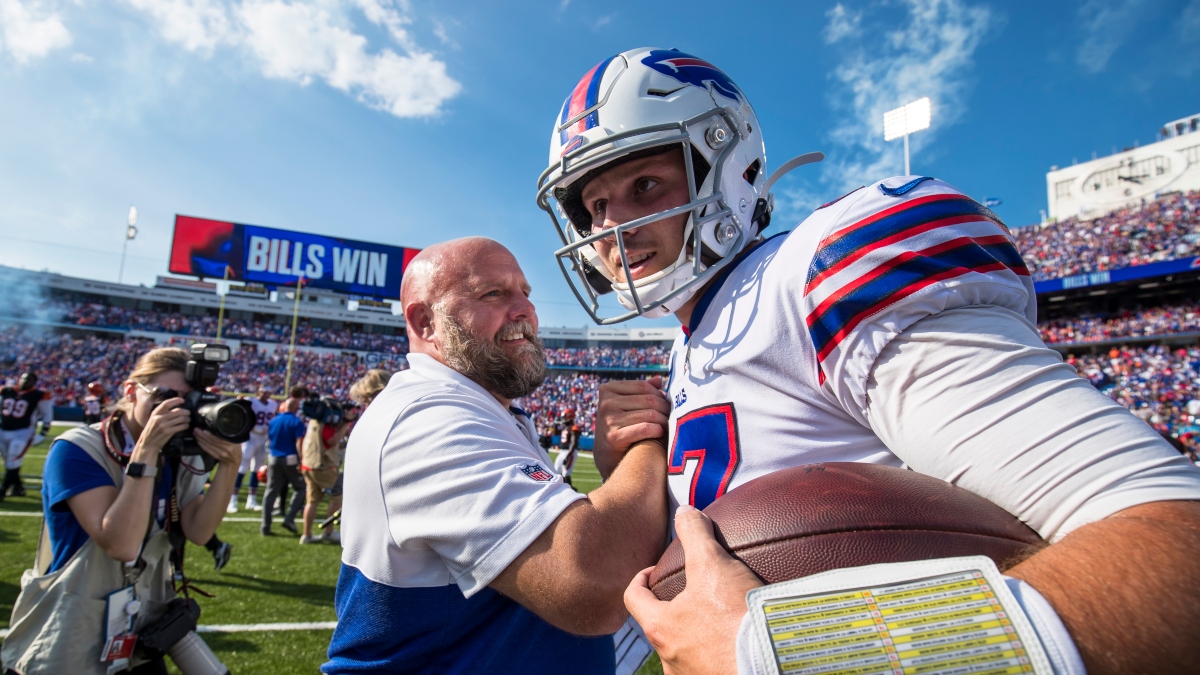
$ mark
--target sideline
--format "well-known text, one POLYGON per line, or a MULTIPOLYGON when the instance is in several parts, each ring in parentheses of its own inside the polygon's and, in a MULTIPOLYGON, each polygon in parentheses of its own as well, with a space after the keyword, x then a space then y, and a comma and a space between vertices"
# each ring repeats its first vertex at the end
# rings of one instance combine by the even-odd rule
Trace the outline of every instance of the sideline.
MULTIPOLYGON (((295 631, 304 630, 331 630, 336 628, 337 621, 329 622, 289 623, 230 624, 206 625, 197 626, 197 633, 228 633, 251 632, 295 631)), ((0 639, 7 637, 9 629, 0 629, 0 639)))

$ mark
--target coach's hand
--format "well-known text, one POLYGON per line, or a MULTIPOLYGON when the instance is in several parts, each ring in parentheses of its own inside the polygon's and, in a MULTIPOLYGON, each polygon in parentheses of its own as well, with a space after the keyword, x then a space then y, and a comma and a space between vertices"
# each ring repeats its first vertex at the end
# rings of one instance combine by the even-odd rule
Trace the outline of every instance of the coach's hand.
POLYGON ((624 595, 625 605, 643 629, 662 661, 664 673, 670 675, 725 675, 737 672, 736 642, 741 622, 747 610, 745 598, 749 591, 764 584, 749 568, 729 555, 715 539, 711 520, 700 511, 685 505, 676 510, 675 528, 684 550, 687 584, 684 590, 670 602, 659 601, 649 587, 649 576, 654 567, 643 570, 629 585, 624 595))
POLYGON ((600 386, 596 418, 596 429, 594 445, 594 459, 603 478, 608 478, 632 445, 641 440, 661 438, 665 441, 671 406, 663 387, 663 377, 655 376, 645 380, 610 381, 600 386))

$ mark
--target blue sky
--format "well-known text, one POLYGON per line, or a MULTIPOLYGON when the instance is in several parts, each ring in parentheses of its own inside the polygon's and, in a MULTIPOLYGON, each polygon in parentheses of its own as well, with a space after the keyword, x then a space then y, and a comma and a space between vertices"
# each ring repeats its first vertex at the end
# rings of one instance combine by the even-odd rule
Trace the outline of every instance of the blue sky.
POLYGON ((913 172, 946 179, 973 196, 1001 198, 997 212, 1012 225, 1032 224, 1045 204, 1045 170, 1153 139, 1161 123, 1200 111, 1200 0, 1033 2, 945 0, 744 3, 706 2, 673 3, 564 0, 475 3, 458 0, 0 0, 0 263, 115 281, 127 208, 138 206, 140 235, 130 245, 124 280, 148 284, 165 271, 173 215, 178 213, 418 247, 462 235, 489 235, 512 248, 531 280, 543 325, 579 325, 587 322, 552 260, 557 236, 533 201, 535 180, 547 161, 551 123, 580 75, 611 54, 637 46, 678 47, 725 69, 749 97, 763 125, 770 167, 805 151, 823 150, 828 161, 799 171, 780 182, 774 231, 791 228, 818 204, 903 169, 899 144, 881 141, 881 112, 924 95, 933 99, 933 128, 913 137, 913 172))

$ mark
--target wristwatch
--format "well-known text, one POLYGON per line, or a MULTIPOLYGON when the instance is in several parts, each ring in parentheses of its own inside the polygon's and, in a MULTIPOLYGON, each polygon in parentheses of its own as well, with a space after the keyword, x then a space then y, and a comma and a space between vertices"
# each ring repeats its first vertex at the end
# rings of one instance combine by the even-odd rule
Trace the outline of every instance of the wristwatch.
POLYGON ((158 473, 158 468, 155 466, 148 466, 147 464, 139 462, 134 462, 127 465, 125 472, 126 476, 132 478, 140 478, 145 477, 154 478, 158 473))

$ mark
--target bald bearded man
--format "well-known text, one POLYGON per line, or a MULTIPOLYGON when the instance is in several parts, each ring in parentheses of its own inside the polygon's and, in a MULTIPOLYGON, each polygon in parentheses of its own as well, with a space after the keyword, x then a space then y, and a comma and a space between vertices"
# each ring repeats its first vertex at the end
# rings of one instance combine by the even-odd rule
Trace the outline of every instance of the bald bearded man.
MULTIPOLYGON (((394 375, 357 424, 346 452, 342 567, 335 599, 338 620, 323 673, 401 672, 440 673, 613 673, 613 634, 627 617, 621 596, 628 581, 662 554, 666 533, 665 451, 657 441, 633 446, 604 485, 584 497, 554 473, 530 418, 511 402, 534 391, 544 379, 545 367, 530 288, 514 256, 500 244, 484 238, 466 238, 435 245, 422 251, 408 266, 400 292, 410 345, 410 369, 394 375)), ((665 415, 648 415, 646 425, 665 424, 665 415)))

